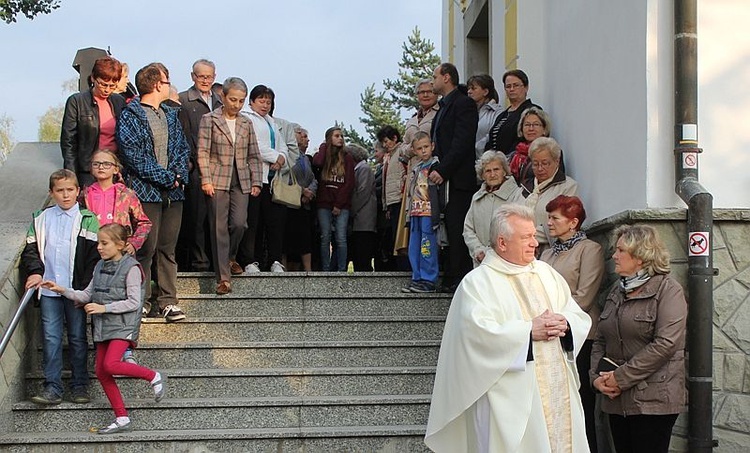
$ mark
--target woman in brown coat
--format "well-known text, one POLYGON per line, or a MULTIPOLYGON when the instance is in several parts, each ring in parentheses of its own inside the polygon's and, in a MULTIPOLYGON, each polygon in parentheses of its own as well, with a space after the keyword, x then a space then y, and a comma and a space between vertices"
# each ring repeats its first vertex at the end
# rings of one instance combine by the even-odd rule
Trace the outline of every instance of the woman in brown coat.
POLYGON ((542 253, 541 260, 546 262, 562 275, 570 288, 573 299, 592 318, 592 327, 576 359, 579 378, 584 384, 579 389, 585 417, 587 439, 592 453, 598 452, 595 422, 595 394, 588 383, 591 352, 600 311, 595 299, 601 284, 604 271, 604 261, 601 245, 588 239, 580 228, 586 217, 586 213, 579 197, 560 195, 546 205, 549 234, 554 240, 552 247, 542 253))
POLYGON ((669 254, 653 227, 641 225, 619 227, 615 233, 617 240, 614 256, 615 270, 621 277, 619 285, 610 291, 601 315, 591 357, 590 379, 594 387, 606 396, 602 404, 602 410, 609 415, 614 444, 618 453, 638 452, 643 453, 668 451, 673 426, 679 413, 685 410, 686 398, 684 354, 687 312, 687 306, 682 287, 669 274, 669 254))

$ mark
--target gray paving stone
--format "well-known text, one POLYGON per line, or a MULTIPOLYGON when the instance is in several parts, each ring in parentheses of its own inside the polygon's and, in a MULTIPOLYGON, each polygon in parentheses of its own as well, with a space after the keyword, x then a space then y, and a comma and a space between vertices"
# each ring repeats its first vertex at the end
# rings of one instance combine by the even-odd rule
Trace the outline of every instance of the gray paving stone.
MULTIPOLYGON (((176 427, 189 430, 271 428, 288 428, 304 426, 334 427, 380 425, 418 425, 426 423, 429 406, 429 395, 406 395, 400 396, 296 397, 235 398, 231 399, 184 399, 166 398, 159 403, 149 400, 130 400, 126 404, 135 429, 156 429, 168 430, 176 427)), ((64 402, 57 406, 41 408, 29 402, 14 404, 15 430, 20 432, 83 431, 111 422, 113 415, 108 403, 103 401, 80 405, 64 402)))
MULTIPOLYGON (((257 398, 267 396, 301 396, 392 395, 431 394, 434 377, 434 367, 403 368, 329 368, 307 369, 301 368, 279 369, 258 369, 166 370, 169 376, 169 393, 180 398, 257 398)), ((142 380, 131 378, 117 378, 118 385, 125 399, 146 399, 152 397, 153 393, 148 383, 142 380)), ((36 394, 42 386, 43 378, 39 373, 26 377, 26 395, 36 394)), ((91 398, 104 402, 106 397, 92 374, 91 398)), ((64 384, 69 383, 69 372, 64 375, 64 384)))
POLYGON ((144 323, 141 328, 140 340, 144 342, 164 342, 168 341, 183 342, 269 341, 355 341, 359 339, 378 340, 419 340, 424 339, 439 340, 442 336, 443 318, 416 317, 410 318, 385 317, 379 318, 340 318, 328 320, 321 318, 316 319, 304 317, 302 318, 227 318, 209 318, 203 319, 189 318, 185 321, 177 323, 144 323))
POLYGON ((129 433, 106 436, 84 433, 30 433, 0 436, 0 445, 5 444, 3 451, 18 453, 61 452, 94 452, 111 451, 115 448, 118 453, 151 453, 167 451, 178 452, 297 453, 304 452, 378 452, 383 453, 428 452, 423 440, 425 428, 422 424, 402 426, 365 426, 354 428, 277 428, 272 430, 254 429, 232 430, 228 429, 193 431, 182 430, 154 431, 139 430, 129 433), (41 442, 55 442, 46 445, 41 442))

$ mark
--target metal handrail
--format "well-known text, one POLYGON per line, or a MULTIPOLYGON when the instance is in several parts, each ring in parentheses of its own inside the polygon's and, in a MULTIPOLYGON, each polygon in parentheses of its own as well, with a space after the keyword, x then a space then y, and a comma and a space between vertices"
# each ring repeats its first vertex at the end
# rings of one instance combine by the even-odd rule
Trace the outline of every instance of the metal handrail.
POLYGON ((26 290, 14 315, 0 342, 0 358, 2 358, 4 352, 25 310, 32 298, 33 293, 37 290, 34 288, 30 288, 26 290))

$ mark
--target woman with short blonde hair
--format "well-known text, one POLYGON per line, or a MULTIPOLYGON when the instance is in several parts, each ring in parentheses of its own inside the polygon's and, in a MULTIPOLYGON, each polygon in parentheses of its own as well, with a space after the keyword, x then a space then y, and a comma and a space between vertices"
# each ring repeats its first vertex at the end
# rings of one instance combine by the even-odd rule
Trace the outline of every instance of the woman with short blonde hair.
POLYGON ((593 347, 589 374, 591 385, 605 396, 602 401, 602 411, 609 414, 609 421, 616 452, 668 453, 673 425, 678 415, 686 410, 685 349, 687 306, 682 287, 669 273, 669 255, 655 228, 648 225, 624 225, 615 230, 616 244, 612 258, 615 264, 615 271, 620 277, 618 284, 610 291, 601 314, 593 347))

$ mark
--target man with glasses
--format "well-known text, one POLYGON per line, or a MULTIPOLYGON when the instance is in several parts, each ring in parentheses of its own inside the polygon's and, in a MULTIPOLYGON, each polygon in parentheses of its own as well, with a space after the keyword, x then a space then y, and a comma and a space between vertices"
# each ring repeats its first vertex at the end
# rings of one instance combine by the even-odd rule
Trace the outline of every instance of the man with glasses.
POLYGON ((89 81, 90 90, 73 94, 67 99, 62 122, 60 144, 65 168, 75 172, 81 187, 92 185, 95 180, 90 172, 92 155, 98 149, 118 150, 115 140, 115 129, 118 118, 126 104, 125 99, 114 91, 121 77, 122 67, 119 61, 111 57, 102 57, 95 61, 89 81))
MULTIPOLYGON (((177 306, 176 284, 177 268, 175 257, 175 247, 181 224, 182 203, 185 198, 184 187, 188 180, 188 166, 189 148, 175 109, 162 104, 170 95, 169 71, 162 63, 152 63, 139 70, 135 79, 140 98, 133 99, 123 111, 117 129, 117 138, 121 155, 131 184, 143 206, 144 211, 152 222, 151 232, 136 256, 145 273, 146 299, 151 301, 151 262, 156 259, 158 290, 156 299, 160 313, 168 323, 185 319, 185 315, 177 306)), ((150 309, 150 302, 146 302, 146 309, 150 309)))
POLYGON ((179 93, 179 101, 181 105, 179 117, 190 148, 189 173, 190 182, 186 190, 186 205, 182 218, 191 220, 184 223, 187 231, 182 231, 179 250, 188 250, 187 264, 192 271, 209 271, 209 245, 206 240, 206 236, 208 215, 206 198, 201 189, 200 173, 197 163, 197 148, 199 127, 202 116, 214 110, 222 105, 222 100, 216 91, 212 89, 216 75, 214 62, 204 59, 199 59, 193 64, 191 75, 194 85, 187 90, 179 93))

